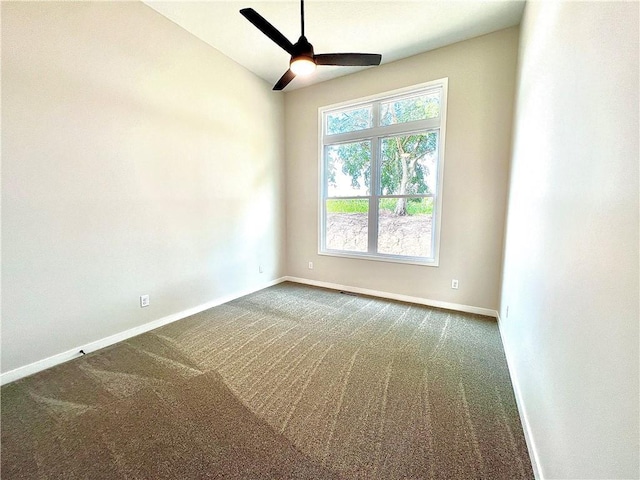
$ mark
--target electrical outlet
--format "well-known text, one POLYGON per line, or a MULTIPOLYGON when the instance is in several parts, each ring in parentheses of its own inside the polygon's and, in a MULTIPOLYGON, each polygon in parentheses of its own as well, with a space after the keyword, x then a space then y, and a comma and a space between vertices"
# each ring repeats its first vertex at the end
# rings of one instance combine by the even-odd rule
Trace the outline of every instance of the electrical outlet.
POLYGON ((141 295, 140 298, 140 306, 141 308, 146 307, 150 305, 150 297, 147 293, 146 295, 141 295))
POLYGON ((260 266, 258 267, 259 273, 263 273, 263 269, 262 265, 258 265, 260 266))
POLYGON ((506 318, 510 317, 509 316, 509 306, 507 306, 506 309, 506 318))
POLYGON ((313 269, 314 267, 313 262, 308 262, 308 267, 309 269, 313 269))
POLYGON ((452 279, 451 286, 452 289, 458 289, 459 285, 459 283, 457 279, 452 279))

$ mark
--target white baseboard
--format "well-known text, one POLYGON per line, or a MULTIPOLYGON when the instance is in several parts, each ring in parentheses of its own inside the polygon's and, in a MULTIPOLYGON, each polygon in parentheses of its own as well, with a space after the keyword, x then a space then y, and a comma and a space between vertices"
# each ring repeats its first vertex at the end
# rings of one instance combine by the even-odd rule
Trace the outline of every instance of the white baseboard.
POLYGON ((0 386, 36 373, 81 356, 80 350, 89 353, 125 340, 201 312, 230 301, 285 281, 285 277, 281 277, 256 287, 221 297, 201 305, 175 313, 110 336, 66 351, 18 368, 0 374, 0 386))
POLYGON ((89 353, 106 347, 195 314, 268 287, 287 281, 337 290, 341 290, 395 300, 482 315, 497 317, 497 313, 495 310, 427 299, 363 288, 288 276, 284 276, 253 288, 222 297, 186 310, 169 315, 153 321, 66 351, 15 369, 0 374, 0 386, 9 383, 81 356, 80 350, 89 353))
POLYGON ((533 437, 528 417, 520 387, 517 371, 514 367, 515 363, 513 362, 509 347, 502 332, 500 314, 496 315, 500 334, 514 391, 517 407, 519 412, 524 434, 532 466, 534 477, 538 480, 544 480, 544 476, 542 471, 538 453, 533 437))
POLYGON ((392 293, 370 289, 319 281, 297 277, 285 276, 283 280, 337 290, 342 290, 350 292, 390 299, 423 305, 481 315, 496 317, 498 314, 496 310, 460 304, 446 302, 399 294, 392 293))

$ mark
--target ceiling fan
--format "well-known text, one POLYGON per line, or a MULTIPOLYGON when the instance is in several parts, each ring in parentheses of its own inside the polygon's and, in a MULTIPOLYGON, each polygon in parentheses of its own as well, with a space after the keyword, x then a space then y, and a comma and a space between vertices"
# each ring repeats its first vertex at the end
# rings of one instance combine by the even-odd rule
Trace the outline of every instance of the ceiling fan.
POLYGON ((239 10, 242 15, 274 42, 291 55, 289 68, 274 86, 272 90, 282 90, 298 75, 305 75, 314 71, 317 65, 352 66, 372 66, 380 64, 382 56, 378 54, 356 53, 341 53, 315 54, 313 47, 308 41, 304 34, 304 0, 301 0, 301 36, 295 44, 291 43, 287 38, 263 17, 250 7, 239 10))

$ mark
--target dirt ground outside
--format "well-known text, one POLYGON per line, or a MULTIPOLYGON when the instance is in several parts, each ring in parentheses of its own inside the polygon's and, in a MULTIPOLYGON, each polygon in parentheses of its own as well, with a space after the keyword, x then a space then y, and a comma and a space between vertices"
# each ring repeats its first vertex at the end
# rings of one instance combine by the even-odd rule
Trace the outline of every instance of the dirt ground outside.
MULTIPOLYGON (((427 257, 431 255, 432 216, 424 214, 401 216, 397 216, 389 212, 381 212, 379 221, 378 244, 378 252, 386 254, 427 257)), ((367 243, 368 219, 366 213, 327 213, 326 243, 327 249, 332 249, 363 252, 367 252, 367 243)))

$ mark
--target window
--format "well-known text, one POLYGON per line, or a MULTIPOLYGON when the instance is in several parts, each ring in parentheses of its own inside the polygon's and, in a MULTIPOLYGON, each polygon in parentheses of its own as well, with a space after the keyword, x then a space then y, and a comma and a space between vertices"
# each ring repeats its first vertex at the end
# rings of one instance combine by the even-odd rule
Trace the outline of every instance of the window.
POLYGON ((344 104, 320 108, 321 135, 320 174, 320 254, 353 257, 438 266, 442 182, 444 158, 443 154, 447 88, 447 78, 437 81, 344 104))

